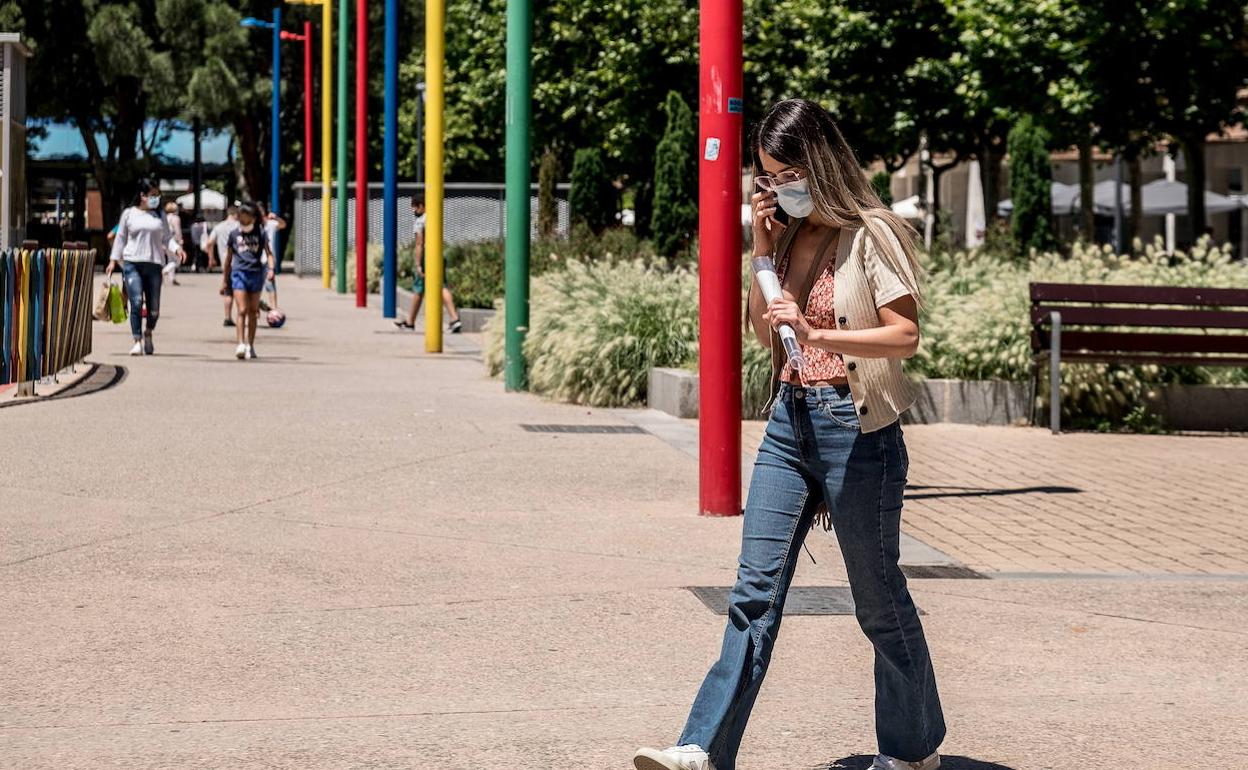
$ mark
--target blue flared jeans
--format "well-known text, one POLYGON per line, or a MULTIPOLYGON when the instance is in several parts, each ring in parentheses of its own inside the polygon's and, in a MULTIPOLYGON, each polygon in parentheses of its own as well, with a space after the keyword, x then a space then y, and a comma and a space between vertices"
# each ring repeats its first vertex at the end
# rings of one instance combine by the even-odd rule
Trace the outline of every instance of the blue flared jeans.
MULTIPOLYGON (((875 718, 879 753, 909 761, 921 760, 935 751, 945 736, 945 727, 931 661, 919 617, 899 566, 900 522, 908 460, 900 423, 863 434, 847 387, 798 388, 784 384, 780 390, 754 466, 743 524, 743 540, 736 583, 730 594, 728 620, 719 658, 708 673, 696 697, 678 745, 697 744, 707 751, 718 770, 734 770, 743 733, 769 664, 799 552, 820 502, 825 501, 847 570, 857 621, 875 650, 875 718)), ((829 649, 829 665, 837 655, 829 649)))
POLYGON ((146 331, 151 332, 159 320, 162 282, 162 266, 154 263, 122 261, 123 278, 129 303, 129 319, 133 339, 137 341, 142 338, 143 325, 142 312, 146 299, 146 331))

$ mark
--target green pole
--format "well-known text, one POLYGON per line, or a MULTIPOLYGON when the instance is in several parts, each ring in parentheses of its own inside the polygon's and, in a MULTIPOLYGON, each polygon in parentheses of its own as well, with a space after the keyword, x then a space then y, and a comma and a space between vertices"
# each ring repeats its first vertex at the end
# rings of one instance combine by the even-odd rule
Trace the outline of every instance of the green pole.
POLYGON ((348 214, 347 191, 347 88, 348 27, 349 23, 348 0, 338 0, 339 21, 338 25, 337 86, 337 189, 336 193, 338 218, 336 223, 337 273, 336 289, 337 293, 347 293, 347 226, 348 214))
POLYGON ((530 0, 508 0, 506 52, 507 80, 506 119, 506 200, 505 299, 505 387, 509 392, 527 388, 527 374, 523 351, 523 342, 529 323, 530 217, 531 19, 530 0))

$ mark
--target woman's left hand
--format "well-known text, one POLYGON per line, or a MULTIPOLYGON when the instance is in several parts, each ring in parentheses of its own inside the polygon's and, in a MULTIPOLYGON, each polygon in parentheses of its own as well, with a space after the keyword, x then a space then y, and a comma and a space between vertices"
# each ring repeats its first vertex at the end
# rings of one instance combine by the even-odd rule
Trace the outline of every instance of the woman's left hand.
POLYGON ((763 317, 772 327, 778 330, 781 324, 787 324, 792 327, 799 341, 804 344, 808 341, 811 329, 804 315, 794 300, 786 298, 778 298, 770 303, 766 312, 763 317))

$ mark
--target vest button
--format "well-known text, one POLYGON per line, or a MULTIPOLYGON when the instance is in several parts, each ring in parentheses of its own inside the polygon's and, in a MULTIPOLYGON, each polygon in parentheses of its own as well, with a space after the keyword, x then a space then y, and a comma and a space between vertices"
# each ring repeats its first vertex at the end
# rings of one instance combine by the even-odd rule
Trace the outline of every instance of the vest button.
POLYGON ((859 411, 860 415, 864 415, 868 414, 868 407, 864 404, 860 409, 859 411))
POLYGON ((838 319, 838 325, 843 326, 847 325, 847 320, 845 316, 840 316, 838 319))
POLYGON ((849 362, 846 366, 846 367, 848 371, 852 371, 856 370, 856 362, 849 362))

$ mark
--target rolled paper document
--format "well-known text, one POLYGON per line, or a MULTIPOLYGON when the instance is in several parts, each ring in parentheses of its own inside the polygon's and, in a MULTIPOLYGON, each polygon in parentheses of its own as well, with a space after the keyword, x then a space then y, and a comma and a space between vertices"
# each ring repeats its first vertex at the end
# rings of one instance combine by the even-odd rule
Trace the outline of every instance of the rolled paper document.
MULTIPOLYGON (((774 262, 770 256, 755 256, 751 262, 752 269, 763 295, 765 301, 769 304, 774 300, 782 297, 781 285, 775 270, 774 262)), ((780 338, 788 358, 789 365, 795 370, 799 371, 804 367, 805 363, 795 332, 789 324, 782 324, 778 330, 780 338)))

